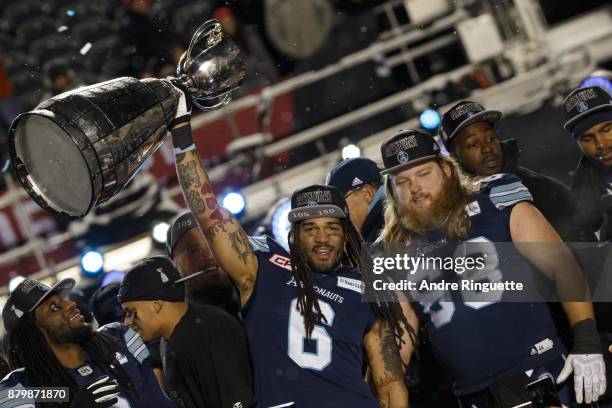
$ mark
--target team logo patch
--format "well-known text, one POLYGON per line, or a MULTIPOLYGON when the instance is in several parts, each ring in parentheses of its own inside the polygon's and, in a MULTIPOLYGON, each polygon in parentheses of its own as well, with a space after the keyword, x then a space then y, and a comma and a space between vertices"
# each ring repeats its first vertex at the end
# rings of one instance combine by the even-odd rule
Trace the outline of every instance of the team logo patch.
POLYGON ((243 406, 241 402, 237 402, 233 404, 233 408, 243 408, 243 406))
POLYGON ((115 356, 118 362, 122 365, 128 363, 128 360, 126 356, 121 353, 117 352, 116 351, 115 356))
POLYGON ((160 273, 160 276, 163 283, 167 283, 169 280, 168 276, 164 273, 163 269, 161 267, 156 269, 157 272, 160 273))
POLYGON ((408 162, 410 161, 410 157, 408 153, 405 151, 402 150, 397 153, 396 158, 398 162, 403 164, 408 162))
POLYGON ((471 201, 466 207, 467 212, 469 216, 474 216, 481 213, 481 210, 477 201, 471 201))
POLYGON ((88 376, 92 374, 93 372, 92 368, 90 366, 86 365, 81 367, 76 371, 82 376, 88 376))
POLYGON ((287 257, 277 254, 273 254, 269 259, 270 262, 280 267, 290 271, 292 270, 291 265, 290 259, 287 257))
POLYGON ((15 305, 12 305, 11 307, 11 311, 18 317, 16 318, 21 318, 24 314, 23 312, 15 307, 15 305))
POLYGON ((580 102, 577 106, 577 108, 578 112, 582 113, 588 110, 589 108, 588 104, 584 102, 580 102))

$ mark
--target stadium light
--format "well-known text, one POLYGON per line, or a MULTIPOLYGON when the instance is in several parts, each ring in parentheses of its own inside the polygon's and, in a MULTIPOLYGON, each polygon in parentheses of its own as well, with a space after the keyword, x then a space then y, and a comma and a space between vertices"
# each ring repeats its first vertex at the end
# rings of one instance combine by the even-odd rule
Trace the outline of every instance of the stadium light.
POLYGON ((291 203, 290 198, 285 198, 276 203, 271 220, 271 230, 275 240, 286 250, 289 251, 288 242, 288 233, 291 225, 288 219, 288 214, 291 208, 291 203))
POLYGON ((157 222, 153 227, 152 232, 152 236, 154 241, 159 244, 165 244, 167 239, 167 234, 168 230, 170 227, 168 223, 166 222, 157 222))
POLYGON ((18 275, 11 278, 8 285, 9 291, 10 292, 17 288, 18 285, 26 279, 26 278, 20 275, 18 275))
POLYGON ((342 148, 342 159, 344 160, 359 157, 361 156, 361 151, 360 147, 354 144, 348 144, 342 148))
POLYGON ((427 109, 421 113, 419 117, 419 120, 422 127, 429 130, 436 129, 440 125, 441 121, 440 114, 436 110, 432 109, 427 109))
POLYGON ((104 264, 104 259, 102 254, 94 250, 89 250, 82 255, 81 260, 81 266, 84 273, 89 276, 95 276, 102 272, 104 264))
POLYGON ((222 195, 221 202, 223 207, 230 211, 233 215, 238 216, 242 215, 246 207, 246 201, 244 197, 240 192, 236 191, 230 191, 222 195))

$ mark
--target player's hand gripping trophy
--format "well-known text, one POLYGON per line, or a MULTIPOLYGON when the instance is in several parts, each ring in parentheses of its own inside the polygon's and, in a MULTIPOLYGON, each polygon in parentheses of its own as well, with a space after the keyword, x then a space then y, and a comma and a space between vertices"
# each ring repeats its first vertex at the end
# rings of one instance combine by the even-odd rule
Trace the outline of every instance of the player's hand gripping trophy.
POLYGON ((187 50, 179 61, 176 78, 139 80, 131 77, 119 78, 66 92, 44 101, 31 111, 20 115, 12 123, 9 134, 9 146, 13 168, 17 177, 30 196, 42 207, 53 214, 70 219, 77 219, 86 215, 92 207, 108 200, 121 190, 138 171, 142 165, 161 145, 175 116, 183 88, 192 95, 193 103, 201 109, 208 110, 219 108, 230 101, 232 91, 239 86, 246 73, 244 63, 239 50, 230 38, 222 32, 220 23, 210 19, 196 30, 187 50))

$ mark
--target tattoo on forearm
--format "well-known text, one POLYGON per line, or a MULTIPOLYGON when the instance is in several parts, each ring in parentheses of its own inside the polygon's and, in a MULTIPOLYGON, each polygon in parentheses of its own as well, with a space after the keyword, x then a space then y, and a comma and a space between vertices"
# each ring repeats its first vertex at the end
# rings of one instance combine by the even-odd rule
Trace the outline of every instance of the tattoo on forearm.
POLYGON ((401 378, 403 375, 402 365, 397 344, 394 335, 383 327, 379 328, 379 336, 381 340, 381 355, 383 359, 385 372, 392 377, 401 378))
POLYGON ((229 234, 231 245, 240 260, 246 265, 248 258, 251 253, 249 249, 250 245, 249 240, 245 232, 241 228, 239 231, 233 232, 229 234))
POLYGON ((187 195, 187 199, 189 206, 191 210, 194 214, 199 214, 203 213, 206 209, 205 203, 204 202, 197 191, 188 191, 187 195))
POLYGON ((186 153, 178 153, 180 154, 176 154, 176 163, 180 163, 185 159, 186 155, 186 153))
POLYGON ((227 233, 225 226, 228 224, 234 224, 234 218, 230 216, 230 217, 225 218, 214 224, 204 231, 206 238, 210 241, 214 240, 214 239, 219 232, 227 233))
POLYGON ((196 162, 193 160, 183 165, 178 165, 178 170, 179 174, 180 182, 184 189, 187 190, 192 186, 199 187, 201 184, 200 178, 197 172, 196 166, 196 162))

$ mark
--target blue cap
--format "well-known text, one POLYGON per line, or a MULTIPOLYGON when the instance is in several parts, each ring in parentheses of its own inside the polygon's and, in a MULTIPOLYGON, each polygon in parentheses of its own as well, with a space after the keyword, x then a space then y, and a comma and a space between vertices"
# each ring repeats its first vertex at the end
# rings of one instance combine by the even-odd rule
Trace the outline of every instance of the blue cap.
POLYGON ((344 197, 348 192, 365 184, 381 181, 381 170, 373 160, 362 157, 358 157, 345 160, 334 167, 327 176, 325 184, 337 188, 344 197))

